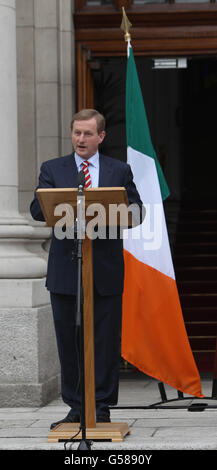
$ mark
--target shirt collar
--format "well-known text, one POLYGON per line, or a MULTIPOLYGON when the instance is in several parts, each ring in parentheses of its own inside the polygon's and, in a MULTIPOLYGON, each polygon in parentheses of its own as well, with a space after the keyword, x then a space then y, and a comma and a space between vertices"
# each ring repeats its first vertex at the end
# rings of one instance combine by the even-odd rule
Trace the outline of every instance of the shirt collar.
MULTIPOLYGON (((99 152, 97 151, 93 156, 88 159, 88 162, 93 166, 97 168, 99 167, 99 152)), ((84 161, 85 160, 81 157, 75 152, 74 155, 76 164, 78 168, 81 166, 84 161)))

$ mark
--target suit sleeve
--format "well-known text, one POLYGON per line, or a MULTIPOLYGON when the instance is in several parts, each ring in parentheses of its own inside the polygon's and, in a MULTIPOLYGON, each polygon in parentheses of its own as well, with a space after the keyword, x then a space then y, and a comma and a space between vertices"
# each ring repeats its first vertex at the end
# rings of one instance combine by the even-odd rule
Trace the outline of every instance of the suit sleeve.
POLYGON ((132 205, 133 225, 134 226, 138 225, 142 223, 145 217, 145 208, 140 198, 140 196, 133 180, 133 174, 131 168, 129 164, 127 164, 126 171, 124 177, 124 187, 126 188, 129 202, 130 205, 132 205))
POLYGON ((30 206, 30 212, 33 218, 34 219, 38 221, 45 221, 38 199, 37 194, 36 192, 38 188, 50 188, 54 187, 54 185, 51 173, 50 174, 49 168, 46 162, 42 164, 40 171, 39 179, 39 183, 34 193, 34 198, 30 206))

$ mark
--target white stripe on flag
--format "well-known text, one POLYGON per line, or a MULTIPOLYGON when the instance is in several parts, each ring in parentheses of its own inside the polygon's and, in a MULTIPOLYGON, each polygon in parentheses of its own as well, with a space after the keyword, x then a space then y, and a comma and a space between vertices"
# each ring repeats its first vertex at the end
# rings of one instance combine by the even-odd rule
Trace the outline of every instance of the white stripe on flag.
POLYGON ((143 154, 128 146, 128 163, 130 164, 142 202, 147 209, 146 217, 143 222, 142 226, 129 230, 127 234, 127 239, 124 239, 124 248, 140 261, 154 268, 168 276, 175 279, 173 264, 172 260, 167 231, 162 201, 160 188, 154 159, 143 154), (137 238, 140 233, 140 238, 137 238))

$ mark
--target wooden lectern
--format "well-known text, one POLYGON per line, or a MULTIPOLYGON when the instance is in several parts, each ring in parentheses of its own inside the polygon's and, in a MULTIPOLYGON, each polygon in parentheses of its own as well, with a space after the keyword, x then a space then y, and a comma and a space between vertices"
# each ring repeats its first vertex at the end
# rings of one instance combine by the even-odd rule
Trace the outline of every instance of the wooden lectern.
MULTIPOLYGON (((94 322, 93 318, 94 312, 93 285, 92 256, 92 241, 89 237, 85 236, 82 245, 82 254, 83 260, 82 279, 84 298, 83 321, 84 319, 84 369, 85 391, 85 412, 86 434, 87 439, 94 440, 108 439, 117 442, 123 441, 124 436, 130 433, 130 431, 127 423, 96 423, 95 410, 96 406, 95 401, 95 379, 94 356, 94 322)), ((77 202, 78 190, 75 188, 48 188, 37 190, 37 194, 41 208, 48 226, 54 227, 57 222, 64 215, 58 216, 54 216, 55 207, 61 204, 69 204, 73 209, 75 219, 77 212, 77 202)), ((85 202, 85 210, 92 204, 100 203, 104 208, 106 212, 106 224, 108 227, 109 221, 109 204, 125 204, 127 207, 129 204, 125 188, 119 187, 113 187, 109 188, 92 188, 84 190, 85 202)), ((49 432, 48 442, 57 442, 61 439, 70 439, 78 433, 79 429, 79 423, 62 423, 49 432)), ((128 226, 129 218, 125 219, 124 227, 128 226)), ((81 431, 74 439, 81 439, 81 431)), ((105 223, 102 219, 101 224, 105 223)))

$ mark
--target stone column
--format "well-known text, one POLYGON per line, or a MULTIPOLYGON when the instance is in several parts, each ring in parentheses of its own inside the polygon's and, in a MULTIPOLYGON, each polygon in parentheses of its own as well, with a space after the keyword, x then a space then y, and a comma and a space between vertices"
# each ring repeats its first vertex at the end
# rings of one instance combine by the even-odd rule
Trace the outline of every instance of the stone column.
POLYGON ((41 244, 50 237, 50 229, 42 226, 32 226, 29 221, 18 213, 18 173, 17 96, 16 43, 16 13, 15 0, 0 0, 0 41, 1 47, 0 70, 0 101, 1 105, 0 114, 1 143, 0 150, 0 358, 0 406, 31 406, 43 404, 57 394, 59 368, 55 346, 52 320, 48 294, 44 286, 47 264, 47 256, 41 244))

